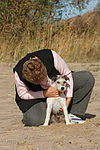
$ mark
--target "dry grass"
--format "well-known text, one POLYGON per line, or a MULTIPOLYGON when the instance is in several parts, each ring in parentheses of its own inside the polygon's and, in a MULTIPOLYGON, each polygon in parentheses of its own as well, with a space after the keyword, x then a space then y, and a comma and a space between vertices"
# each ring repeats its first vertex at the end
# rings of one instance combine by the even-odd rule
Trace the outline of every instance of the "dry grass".
POLYGON ((65 20, 51 24, 46 24, 42 26, 36 30, 35 27, 31 26, 31 32, 25 32, 23 36, 21 37, 17 36, 13 36, 8 39, 6 35, 2 35, 0 41, 0 46, 1 44, 0 51, 0 60, 10 62, 8 61, 15 62, 16 62, 28 53, 39 49, 48 48, 55 50, 66 62, 95 62, 99 61, 100 63, 100 10, 92 12, 88 13, 87 13, 82 16, 78 16, 67 20, 65 20))

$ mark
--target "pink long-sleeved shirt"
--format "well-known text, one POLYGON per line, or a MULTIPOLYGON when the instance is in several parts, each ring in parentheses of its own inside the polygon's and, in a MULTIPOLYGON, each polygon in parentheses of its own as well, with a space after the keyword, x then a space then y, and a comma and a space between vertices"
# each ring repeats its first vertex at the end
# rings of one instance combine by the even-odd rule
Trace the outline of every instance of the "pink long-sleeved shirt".
MULTIPOLYGON (((54 65, 56 69, 61 73, 59 74, 66 75, 69 77, 69 80, 67 80, 68 85, 65 93, 66 97, 72 97, 73 95, 73 80, 71 72, 68 67, 67 65, 64 61, 56 52, 51 50, 52 53, 54 58, 54 65)), ((39 91, 35 92, 28 89, 28 88, 20 79, 16 71, 15 73, 15 82, 17 90, 19 97, 21 97, 23 99, 31 99, 44 98, 43 91, 39 91)), ((51 86, 52 82, 52 80, 47 76, 46 80, 45 80, 39 84, 42 86, 42 88, 46 89, 51 86)))

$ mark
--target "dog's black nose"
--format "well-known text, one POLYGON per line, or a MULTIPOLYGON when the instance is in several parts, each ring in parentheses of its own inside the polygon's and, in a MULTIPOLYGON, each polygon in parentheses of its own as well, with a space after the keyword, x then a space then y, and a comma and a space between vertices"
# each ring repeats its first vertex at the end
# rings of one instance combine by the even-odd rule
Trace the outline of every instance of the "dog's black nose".
POLYGON ((64 87, 61 87, 61 90, 64 90, 64 87))

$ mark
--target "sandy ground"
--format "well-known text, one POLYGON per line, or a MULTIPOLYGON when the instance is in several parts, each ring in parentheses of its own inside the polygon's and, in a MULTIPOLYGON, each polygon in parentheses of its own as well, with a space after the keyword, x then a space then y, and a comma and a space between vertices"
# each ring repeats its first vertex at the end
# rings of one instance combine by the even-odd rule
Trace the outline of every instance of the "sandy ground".
POLYGON ((84 124, 79 124, 67 125, 67 126, 63 123, 58 124, 54 124, 47 127, 39 126, 41 127, 24 127, 24 126, 21 121, 22 117, 22 115, 14 101, 14 74, 12 73, 12 69, 14 65, 15 64, 0 63, 0 150, 92 150, 90 149, 96 150, 100 150, 100 63, 84 63, 86 64, 80 63, 69 63, 68 65, 71 70, 77 71, 84 70, 88 70, 93 73, 94 76, 96 81, 94 89, 89 103, 88 108, 86 113, 88 118, 84 124))

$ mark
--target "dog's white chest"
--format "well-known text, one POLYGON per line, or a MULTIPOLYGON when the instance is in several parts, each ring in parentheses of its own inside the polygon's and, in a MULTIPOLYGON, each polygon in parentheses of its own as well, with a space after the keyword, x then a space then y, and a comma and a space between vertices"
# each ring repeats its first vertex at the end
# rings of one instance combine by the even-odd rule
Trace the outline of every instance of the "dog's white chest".
POLYGON ((52 106, 53 104, 52 108, 52 112, 55 114, 57 114, 58 113, 60 108, 62 108, 62 101, 64 101, 64 98, 59 97, 54 100, 56 101, 53 101, 53 102, 52 106))
POLYGON ((52 107, 52 111, 55 115, 56 114, 58 113, 60 108, 63 108, 63 105, 65 105, 65 100, 66 102, 65 95, 64 97, 60 97, 50 98, 47 99, 47 106, 48 104, 53 106, 50 107, 52 107))

